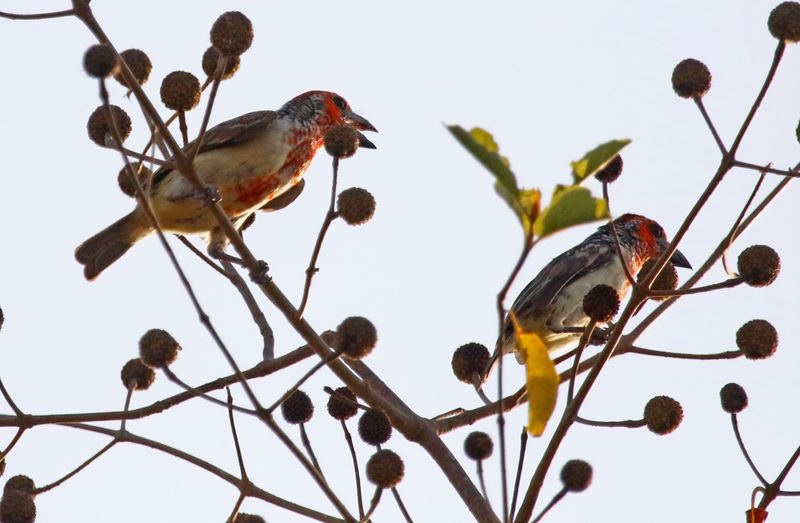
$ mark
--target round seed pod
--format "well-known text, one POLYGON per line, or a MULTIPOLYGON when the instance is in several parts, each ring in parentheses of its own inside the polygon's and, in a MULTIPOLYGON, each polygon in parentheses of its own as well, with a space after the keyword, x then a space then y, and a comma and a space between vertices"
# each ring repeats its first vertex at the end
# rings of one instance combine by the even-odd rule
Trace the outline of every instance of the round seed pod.
POLYGON ((368 355, 375 348, 377 341, 377 331, 374 325, 367 319, 363 317, 348 317, 338 326, 337 331, 339 335, 340 350, 342 351, 344 357, 354 360, 360 359, 368 355))
POLYGON ((768 321, 761 319, 755 319, 749 321, 739 328, 736 334, 736 344, 746 358, 754 360, 767 358, 774 354, 778 345, 778 333, 774 326, 768 321))
POLYGON ((314 410, 313 404, 307 394, 300 390, 295 390, 281 405, 281 411, 284 418, 289 424, 299 424, 308 422, 312 418, 314 410))
MULTIPOLYGON (((120 53, 120 56, 127 66, 139 84, 144 85, 149 78, 152 69, 152 64, 147 54, 141 50, 137 49, 129 49, 120 53)), ((115 80, 125 87, 129 88, 131 87, 125 79, 119 70, 114 76, 115 80)))
POLYGON ((800 3, 793 1, 785 1, 774 8, 771 12, 768 19, 768 28, 770 32, 775 38, 789 42, 795 42, 800 41, 800 3))
POLYGON ((483 375, 489 362, 490 356, 489 350, 483 345, 475 342, 465 344, 459 347, 454 351, 451 363, 452 369, 454 374, 458 380, 468 384, 472 384, 472 379, 474 374, 483 375))
POLYGON ((121 371, 121 379, 123 384, 126 389, 133 387, 134 390, 145 390, 149 388, 155 380, 156 375, 154 370, 143 363, 139 357, 128 361, 123 367, 121 371))
POLYGON ((739 256, 737 262, 738 271, 741 278, 749 285, 755 287, 762 287, 767 286, 774 282, 778 276, 781 268, 780 257, 773 249, 765 245, 754 245, 745 249, 739 256))
POLYGON ((18 490, 9 490, 4 493, 0 499, 0 520, 3 523, 33 523, 36 518, 36 509, 33 497, 29 494, 18 490))
POLYGON ((590 464, 584 460, 575 459, 567 462, 562 468, 560 474, 560 478, 566 490, 573 492, 581 492, 585 490, 590 486, 592 478, 593 470, 590 464))
POLYGON ((699 98, 705 95, 710 88, 712 78, 710 72, 705 64, 698 60, 689 58, 678 63, 674 69, 672 75, 672 85, 675 92, 679 96, 683 98, 699 98))
MULTIPOLYGON (((127 166, 124 166, 119 172, 117 180, 120 189, 126 196, 135 197, 136 189, 134 184, 130 176, 129 171, 127 166)), ((142 165, 138 170, 138 175, 137 177, 139 182, 143 187, 147 184, 147 180, 153 175, 152 171, 148 168, 142 165)), ((137 166, 131 165, 134 171, 137 172, 137 166)))
POLYGON ((404 464, 401 458, 391 450, 383 449, 374 453, 367 463, 366 468, 366 474, 369 481, 382 488, 391 488, 399 484, 404 475, 404 464))
POLYGON ((338 420, 346 420, 352 417, 359 411, 356 405, 357 399, 354 393, 348 388, 344 386, 335 389, 335 393, 330 395, 327 405, 327 409, 330 416, 338 420), (348 402, 341 398, 347 398, 348 402))
MULTIPOLYGON (((209 47, 202 56, 202 68, 204 72, 209 78, 213 76, 216 71, 218 63, 222 55, 215 47, 209 47)), ((233 77, 240 67, 240 60, 239 56, 229 56, 224 70, 222 74, 221 80, 227 80, 233 77)))
POLYGON ((683 418, 683 410, 679 402, 667 396, 657 396, 648 401, 644 410, 644 419, 649 430, 658 435, 665 435, 674 431, 680 424, 683 418))
POLYGON ((178 352, 181 348, 177 341, 166 331, 161 329, 151 329, 144 334, 139 342, 139 346, 140 356, 144 364, 150 367, 155 368, 167 367, 177 359, 178 352))
POLYGON ((467 456, 471 459, 477 461, 488 459, 491 455, 493 451, 493 442, 491 438, 487 433, 480 431, 474 431, 467 436, 464 442, 464 450, 467 456))
POLYGON ((100 79, 105 78, 116 73, 119 68, 117 57, 113 50, 108 46, 104 44, 98 44, 90 47, 84 55, 83 60, 84 69, 89 76, 100 79))
POLYGON ((359 147, 359 135, 357 130, 350 126, 346 125, 337 125, 328 130, 324 136, 324 144, 326 152, 332 156, 341 159, 348 158, 354 155, 359 147))
POLYGON ((25 475, 16 475, 8 479, 4 487, 4 493, 13 490, 24 492, 29 495, 32 495, 35 488, 35 483, 31 478, 25 475))
POLYGON ((724 411, 731 414, 738 413, 745 409, 748 405, 748 399, 747 394, 743 387, 736 383, 727 383, 720 391, 721 405, 724 411))
POLYGON ((243 13, 236 11, 231 11, 222 14, 214 23, 210 33, 211 44, 222 53, 229 56, 238 56, 245 52, 251 46, 254 35, 253 27, 251 22, 243 13))
POLYGON ((589 318, 598 323, 607 323, 617 314, 620 304, 620 299, 616 290, 609 286, 604 284, 594 286, 584 297, 583 302, 583 309, 589 318))
POLYGON ((236 515, 235 523, 266 523, 263 517, 256 515, 244 513, 240 513, 236 515))
MULTIPOLYGON (((115 142, 111 124, 106 120, 106 111, 103 106, 99 106, 90 116, 87 123, 87 131, 90 138, 93 142, 101 146, 111 146, 115 142)), ((126 140, 132 130, 131 121, 129 117, 125 111, 116 105, 110 105, 111 112, 122 142, 126 140)))
POLYGON ((603 168, 595 174, 595 178, 604 183, 612 183, 618 179, 622 172, 623 166, 623 161, 621 155, 617 155, 603 168))
POLYGON ((375 199, 369 191, 358 187, 353 187, 343 191, 338 195, 337 202, 337 209, 338 213, 348 225, 361 225, 369 221, 374 214, 376 206, 375 199))
POLYGON ((388 418, 384 412, 378 409, 370 408, 363 413, 358 422, 358 431, 361 438, 365 443, 375 446, 383 444, 390 439, 392 432, 392 427, 388 418))
MULTIPOLYGON (((651 290, 658 291, 670 291, 674 290, 678 287, 679 279, 678 273, 675 267, 672 263, 668 262, 664 267, 661 272, 651 285, 651 290)), ((653 259, 646 261, 640 270, 637 280, 641 281, 642 277, 648 274, 655 264, 656 260, 653 259)), ((651 299, 658 301, 663 301, 669 298, 665 296, 660 297, 652 297, 651 299)))
POLYGON ((199 80, 191 73, 183 71, 174 71, 166 76, 162 82, 160 90, 161 99, 165 106, 170 109, 176 111, 189 111, 198 105, 201 97, 201 88, 199 80))

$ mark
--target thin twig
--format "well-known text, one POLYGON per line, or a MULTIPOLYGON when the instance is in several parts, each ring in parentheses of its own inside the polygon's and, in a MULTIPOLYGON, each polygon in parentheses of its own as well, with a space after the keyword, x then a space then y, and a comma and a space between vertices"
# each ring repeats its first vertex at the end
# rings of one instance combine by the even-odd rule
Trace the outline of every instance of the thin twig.
POLYGON ((580 339, 578 346, 575 351, 574 361, 572 366, 572 370, 568 386, 568 396, 567 402, 568 404, 572 402, 574 395, 574 389, 580 364, 580 360, 583 351, 591 338, 597 322, 591 321, 587 325, 580 339))
POLYGON ((237 432, 235 422, 233 411, 233 399, 231 393, 230 388, 226 386, 229 423, 234 444, 241 475, 243 481, 247 481, 248 477, 246 470, 245 465, 237 432))
POLYGON ((737 151, 745 135, 771 84, 784 53, 786 45, 786 41, 780 38, 775 50, 773 60, 762 86, 736 137, 729 151, 729 155, 734 158, 737 151))
POLYGON ((2 380, 0 380, 0 392, 17 417, 22 418, 26 417, 23 413, 14 401, 3 384, 2 380))
POLYGON ((169 380, 178 385, 185 390, 191 392, 197 397, 199 397, 209 402, 228 409, 232 409, 243 414, 256 416, 257 412, 253 409, 249 409, 235 405, 229 405, 228 403, 201 392, 183 381, 168 367, 165 367, 161 369, 168 378, 169 380))
MULTIPOLYGON (((627 264, 627 261, 623 255, 622 248, 614 220, 613 218, 608 221, 610 226, 617 256, 623 269, 626 278, 631 286, 635 288, 637 284, 627 264)), ((608 183, 603 181, 603 196, 607 207, 610 213, 610 204, 608 190, 608 183)))
POLYGON ((331 193, 329 206, 317 237, 308 268, 306 270, 306 274, 303 293, 300 305, 298 308, 299 317, 302 317, 308 302, 313 277, 319 270, 316 266, 321 250, 324 239, 331 224, 338 216, 335 208, 338 174, 339 158, 334 156, 332 164, 332 176, 331 193))
POLYGON ((407 523, 414 523, 411 517, 401 498, 397 487, 392 487, 391 491, 398 506, 404 518, 407 523))
MULTIPOLYGON (((126 396, 123 408, 123 412, 128 413, 132 396, 135 389, 132 382, 126 392, 126 396)), ((122 418, 120 422, 120 432, 125 432, 126 430, 127 418, 122 418)))
POLYGON ((766 491, 758 507, 765 510, 768 506, 778 495, 783 482, 800 457, 800 445, 787 462, 774 482, 766 488, 766 491))
POLYGON ((630 353, 650 356, 670 358, 694 360, 716 360, 733 359, 743 356, 742 352, 738 350, 706 354, 697 354, 655 350, 643 348, 635 346, 631 346, 620 350, 620 353, 630 353))
POLYGON ((383 490, 381 487, 376 487, 376 490, 371 500, 370 505, 368 509, 366 514, 359 521, 359 523, 367 523, 370 519, 373 513, 377 507, 380 501, 383 490))
POLYGON ((552 499, 548 504, 536 518, 531 521, 531 523, 538 523, 547 513, 553 507, 562 499, 563 499, 568 492, 567 488, 562 488, 552 499))
POLYGON ((20 440, 22 436, 26 429, 25 427, 19 427, 15 435, 9 443, 5 448, 0 455, 0 462, 5 460, 5 459, 9 453, 20 440))
POLYGON ((178 113, 179 127, 183 143, 183 147, 186 148, 189 142, 188 133, 188 129, 186 120, 185 111, 181 110, 178 113))
POLYGON ((58 480, 47 485, 35 489, 34 492, 35 495, 41 494, 59 486, 69 479, 74 476, 87 467, 94 461, 114 446, 120 440, 112 439, 111 441, 76 468, 58 480))
POLYGON ((483 470, 483 459, 477 460, 476 472, 479 479, 480 488, 482 493, 484 497, 489 502, 488 492, 487 492, 483 470))
POLYGON ((300 427, 301 440, 311 460, 314 467, 318 472, 320 476, 324 477, 321 467, 315 454, 306 430, 305 427, 305 423, 300 423, 300 427))
POLYGON ((359 512, 359 518, 363 520, 364 514, 364 510, 360 474, 357 457, 354 446, 352 437, 347 427, 344 419, 340 420, 344 435, 349 448, 353 464, 356 485, 357 497, 359 512))
POLYGON ((728 240, 728 246, 723 252, 721 257, 724 270, 727 274, 731 275, 733 273, 729 269, 727 262, 727 250, 732 245, 733 239, 736 236, 740 226, 748 210, 755 198, 766 176, 766 171, 762 170, 756 184, 737 218, 726 237, 728 240))
POLYGON ((140 161, 148 162, 162 167, 170 168, 174 168, 174 166, 169 160, 162 160, 149 155, 138 153, 119 145, 119 143, 115 139, 115 143, 111 145, 99 145, 103 148, 121 152, 130 158, 140 161))
POLYGON ((194 254, 214 270, 226 278, 230 279, 230 275, 222 268, 204 253, 195 246, 184 235, 178 234, 173 235, 194 254))
POLYGON ((767 173, 790 177, 800 177, 800 174, 795 169, 789 170, 776 169, 770 166, 761 166, 751 163, 738 160, 733 161, 733 166, 756 171, 760 173, 767 173))
POLYGON ((237 516, 246 497, 244 493, 240 493, 234 506, 228 519, 227 518, 227 523, 235 523, 237 516))
POLYGON ((575 421, 581 424, 597 427, 615 427, 636 428, 640 428, 647 425, 645 419, 635 420, 603 421, 591 420, 576 416, 575 421))
POLYGON ((711 119, 708 114, 701 97, 695 96, 693 99, 701 113, 701 114, 709 129, 722 155, 724 156, 728 154, 727 150, 711 119))
POLYGON ((520 440, 520 448, 517 469, 516 473, 509 517, 513 519, 516 509, 518 494, 526 451, 528 439, 528 433, 525 426, 523 426, 521 431, 520 440))
POLYGON ((733 288, 745 282, 741 277, 734 277, 717 283, 703 286, 684 289, 684 288, 673 290, 650 290, 646 291, 647 296, 651 297, 660 298, 691 295, 703 293, 728 288, 733 288))
POLYGON ((743 455, 746 461, 755 475, 764 487, 768 487, 769 483, 759 471, 750 456, 748 452, 741 436, 738 424, 738 419, 736 414, 732 412, 731 417, 732 425, 736 440, 743 455))
POLYGON ((222 77, 222 74, 227 65, 228 56, 220 55, 214 75, 211 89, 198 136, 195 140, 195 144, 192 151, 187 151, 189 155, 189 160, 192 162, 201 149, 203 144, 211 113, 222 77))
POLYGON ((321 368, 328 364, 329 362, 334 360, 340 356, 338 352, 331 357, 317 362, 291 387, 281 395, 281 397, 266 409, 269 413, 273 412, 308 380, 312 376, 321 368))
POLYGON ((233 264, 223 259, 221 263, 229 279, 234 287, 238 290, 244 301, 255 323, 259 329, 263 341, 262 358, 266 361, 274 359, 274 350, 275 340, 273 331, 258 303, 249 288, 246 281, 240 276, 233 264))
POLYGON ((3 18, 15 20, 37 20, 57 18, 72 16, 76 12, 72 9, 60 11, 43 13, 29 14, 20 14, 5 12, 0 12, 0 18, 3 18))

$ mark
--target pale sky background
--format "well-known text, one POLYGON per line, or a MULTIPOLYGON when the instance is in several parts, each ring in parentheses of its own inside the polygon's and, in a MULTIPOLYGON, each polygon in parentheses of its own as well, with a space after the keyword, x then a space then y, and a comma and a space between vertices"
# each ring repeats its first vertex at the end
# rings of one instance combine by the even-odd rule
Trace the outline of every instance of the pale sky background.
MULTIPOLYGON (((765 26, 774 1, 438 2, 175 2, 94 0, 95 14, 118 48, 142 47, 155 64, 145 90, 157 100, 161 78, 178 68, 198 74, 211 23, 225 10, 242 10, 255 24, 255 40, 235 78, 222 84, 212 124, 254 109, 275 109, 295 95, 314 88, 337 91, 378 128, 377 151, 363 151, 341 165, 341 187, 364 186, 376 196, 378 212, 371 222, 357 229, 335 222, 325 244, 307 318, 316 329, 334 328, 347 315, 366 315, 376 324, 381 342, 366 362, 418 412, 432 416, 455 407, 477 407, 476 395, 451 375, 452 350, 470 340, 492 345, 496 336, 495 296, 517 257, 521 236, 515 217, 493 193, 491 177, 447 133, 443 124, 481 125, 493 133, 524 187, 541 187, 548 198, 553 185, 569 181, 569 163, 602 141, 630 137, 623 178, 612 187, 612 211, 642 213, 661 222, 670 236, 713 174, 720 155, 693 103, 675 97, 669 81, 674 64, 687 56, 704 60, 714 77, 706 106, 729 144, 763 80, 776 43, 765 26)), ((184 347, 174 371, 196 385, 231 372, 197 318, 157 239, 145 240, 92 284, 85 282, 72 251, 81 241, 130 210, 132 202, 117 190, 118 154, 96 148, 85 135, 85 120, 99 102, 96 83, 81 71, 82 56, 93 37, 76 19, 33 22, 0 21, 0 144, 0 232, 6 245, 0 272, 0 303, 7 319, 0 335, 0 375, 23 410, 34 413, 118 410, 125 398, 118 371, 136 353, 139 336, 152 327, 168 329, 184 347)), ((738 327, 752 318, 768 318, 780 332, 778 354, 765 361, 683 362, 632 356, 611 360, 581 414, 601 420, 638 418, 649 398, 666 393, 682 402, 686 419, 676 432, 663 438, 641 430, 574 427, 559 451, 539 501, 541 508, 558 489, 560 465, 578 457, 594 465, 594 482, 584 494, 568 496, 545 521, 741 521, 757 482, 740 454, 717 393, 722 385, 736 380, 748 390, 751 406, 740 417, 742 432, 761 471, 772 480, 800 441, 797 405, 798 332, 796 318, 800 260, 795 224, 799 188, 792 185, 731 250, 732 258, 751 243, 771 244, 782 256, 783 272, 775 284, 765 289, 739 288, 682 300, 640 340, 645 347, 700 353, 731 350, 738 327)), ((231 486, 181 461, 146 448, 125 443, 60 488, 37 499, 40 521, 225 521, 238 494, 231 486)), ((299 303, 304 270, 327 205, 331 163, 323 151, 308 171, 306 192, 286 211, 260 216, 245 238, 289 297, 299 303)), ((799 115, 800 49, 790 45, 772 89, 741 150, 741 159, 785 167, 800 160, 794 131, 799 115)), ((199 400, 128 426, 133 432, 164 441, 236 473, 238 469, 224 410, 199 400)), ((239 428, 251 479, 272 493, 334 515, 335 511, 275 437, 255 420, 239 418, 239 428)), ((238 294, 177 243, 173 242, 203 305, 242 366, 251 367, 261 356, 261 340, 238 294)), ((42 427, 29 431, 8 459, 7 475, 27 473, 40 485, 57 479, 105 444, 108 439, 67 428, 42 427)), ((428 455, 396 433, 386 446, 402 454, 408 469, 399 490, 415 521, 468 521, 470 514, 428 455)), ((323 385, 340 385, 326 369, 304 386, 318 409, 307 428, 323 467, 337 491, 355 512, 351 462, 337 423, 325 413, 323 385)), ((736 216, 756 179, 754 172, 732 172, 680 248, 698 267, 736 216)), ((595 229, 592 224, 567 231, 538 246, 511 292, 511 299, 545 263, 595 229)), ((313 364, 309 361, 255 384, 259 396, 269 404, 313 364)), ((267 300, 259 298, 275 329, 278 355, 303 344, 267 300)), ((144 121, 115 82, 111 97, 135 118, 130 143, 137 150, 146 138, 144 121)), ((243 508, 276 523, 307 520, 259 501, 248 500, 243 508)), ((799 520, 800 501, 784 497, 770 506, 770 522, 799 520)), ((134 395, 133 406, 144 406, 178 391, 161 375, 152 389, 134 395)), ((65 9, 67 0, 1 3, 0 10, 25 12, 65 9)), ((553 428, 529 443, 525 485, 553 428)), ((486 465, 493 506, 499 507, 498 453, 486 465)), ((510 455, 515 455, 524 408, 509 416, 510 455)), ((374 520, 401 521, 391 496, 385 496, 374 520)), ((469 428, 445 436, 458 457, 469 428)), ((508 383, 521 385, 522 369, 509 365, 508 383)), ((794 471, 784 488, 800 490, 800 471, 794 471)), ((473 427, 496 434, 491 418, 473 427)), ((707 284, 725 277, 719 266, 706 279, 707 284)), ((362 468, 372 451, 358 446, 362 468)), ((14 430, 0 431, 0 441, 9 441, 14 430)), ((474 463, 463 461, 474 478, 474 463)), ((189 117, 196 130, 199 113, 189 117)))

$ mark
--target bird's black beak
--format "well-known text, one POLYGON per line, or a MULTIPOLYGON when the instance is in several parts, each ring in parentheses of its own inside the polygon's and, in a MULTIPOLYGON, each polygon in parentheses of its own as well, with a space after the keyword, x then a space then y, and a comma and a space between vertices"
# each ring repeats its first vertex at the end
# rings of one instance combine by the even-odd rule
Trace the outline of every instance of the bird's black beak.
POLYGON ((368 139, 359 131, 356 132, 358 132, 359 142, 359 147, 362 148, 373 149, 377 149, 376 145, 373 143, 368 139))
POLYGON ((344 120, 353 127, 361 131, 368 131, 377 132, 377 129, 365 118, 353 112, 344 115, 344 120))
POLYGON ((673 265, 677 267, 687 268, 688 269, 692 269, 692 267, 688 260, 679 250, 675 250, 670 260, 673 265))

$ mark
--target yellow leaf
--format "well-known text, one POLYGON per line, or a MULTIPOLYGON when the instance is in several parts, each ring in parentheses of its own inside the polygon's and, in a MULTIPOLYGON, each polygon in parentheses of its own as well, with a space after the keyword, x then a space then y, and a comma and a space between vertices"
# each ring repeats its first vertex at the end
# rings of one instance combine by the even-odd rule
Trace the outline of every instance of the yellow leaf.
POLYGON ((523 331, 512 314, 512 320, 514 324, 517 347, 525 357, 527 381, 526 385, 529 407, 529 419, 527 429, 532 436, 541 436, 555 408, 559 383, 559 377, 554 364, 543 341, 536 333, 523 331))

